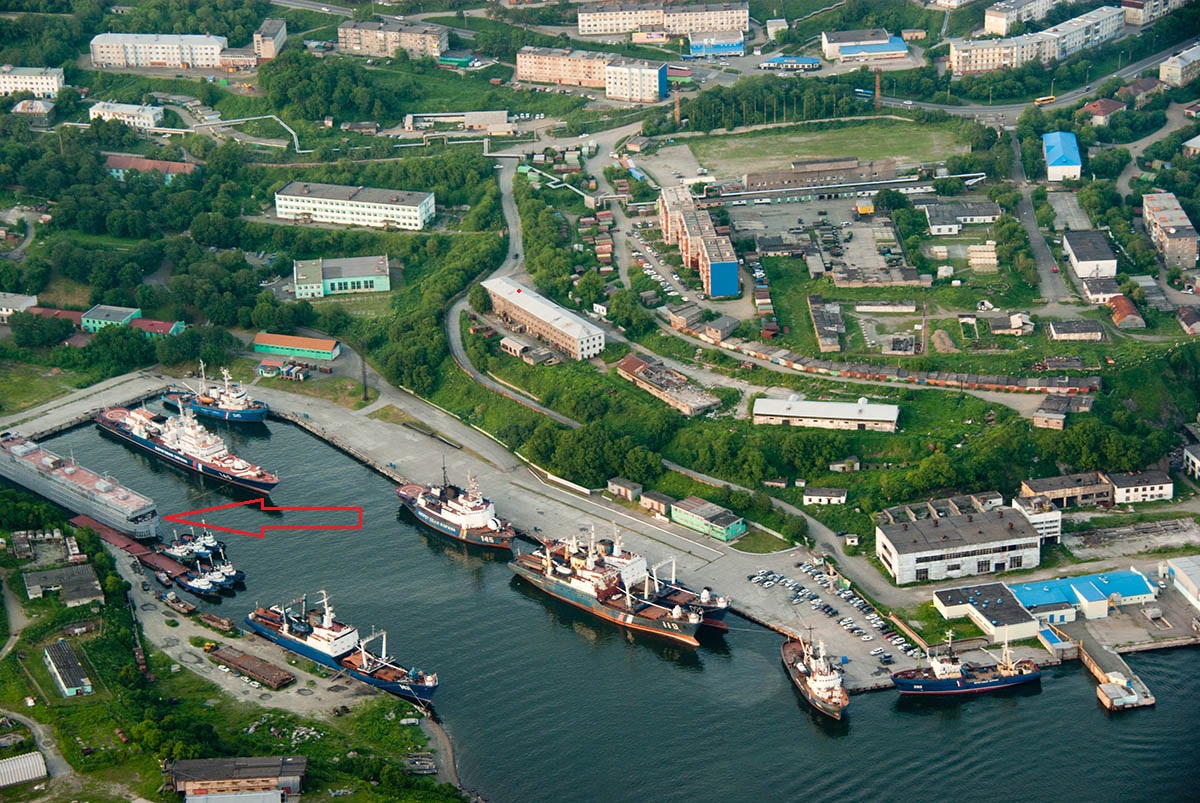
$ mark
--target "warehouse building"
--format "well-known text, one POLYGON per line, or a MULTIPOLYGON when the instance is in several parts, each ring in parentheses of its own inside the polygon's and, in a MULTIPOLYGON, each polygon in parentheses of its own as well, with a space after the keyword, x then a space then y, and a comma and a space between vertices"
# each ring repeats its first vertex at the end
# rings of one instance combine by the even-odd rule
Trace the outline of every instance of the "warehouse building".
POLYGON ((1170 558, 1166 561, 1168 574, 1174 588, 1180 592, 1193 607, 1200 609, 1200 554, 1191 556, 1175 557, 1170 558))
POLYGON ((93 692, 92 684, 71 647, 63 638, 45 647, 44 660, 64 696, 72 697, 90 694, 93 692))
POLYGON ((389 260, 387 255, 332 259, 294 260, 294 293, 296 299, 319 298, 332 294, 370 292, 385 292, 390 291, 389 260))
POLYGON ((693 530, 727 542, 733 540, 746 532, 746 521, 725 508, 695 496, 690 496, 672 504, 670 511, 671 520, 693 530))
POLYGON ((102 33, 91 39, 90 50, 92 66, 97 68, 112 67, 122 68, 139 67, 217 69, 221 67, 221 54, 228 46, 227 38, 221 36, 133 33, 102 33))
POLYGON ((598 355, 605 347, 605 331, 507 277, 495 277, 484 281, 482 285, 489 294, 495 314, 524 333, 534 336, 576 360, 586 360, 598 355))
POLYGON ((162 126, 164 118, 164 109, 158 106, 128 104, 108 102, 100 102, 91 106, 89 110, 89 120, 101 119, 120 122, 132 128, 143 131, 162 126))
POLYGON ((1200 74, 1200 45, 1195 45, 1165 60, 1159 67, 1159 80, 1166 84, 1176 88, 1188 85, 1200 74))
POLYGON ((895 432, 899 413, 899 407, 895 405, 870 403, 863 397, 856 403, 813 401, 786 399, 759 398, 755 400, 753 411, 753 424, 785 424, 794 426, 829 429, 895 432))
POLYGON ((1168 475, 1161 471, 1150 470, 1135 472, 1107 472, 1103 474, 1113 487, 1113 503, 1119 505, 1145 502, 1170 500, 1173 496, 1173 482, 1168 475))
POLYGON ((36 98, 49 99, 55 98, 64 85, 64 71, 60 68, 38 67, 21 67, 5 64, 0 67, 0 95, 7 95, 22 92, 32 93, 36 98))
POLYGON ((23 578, 28 599, 41 599, 47 591, 57 592, 59 600, 64 606, 69 608, 104 601, 104 594, 94 569, 90 564, 80 564, 49 570, 25 572, 23 578))
POLYGON ((164 763, 163 770, 173 791, 191 796, 253 792, 281 791, 288 796, 298 796, 307 767, 307 756, 274 756, 270 757, 236 757, 169 761, 164 763))
POLYGON ((1112 312, 1113 323, 1120 329, 1146 329, 1146 323, 1133 301, 1123 294, 1119 294, 1109 299, 1106 304, 1112 312))
POLYGON ((377 21, 346 20, 338 25, 338 51, 349 54, 389 58, 394 57, 398 50, 404 50, 410 58, 417 59, 428 57, 436 59, 449 49, 449 29, 440 25, 423 23, 415 24, 395 20, 377 21))
POLYGON ((896 166, 894 161, 887 159, 862 163, 857 157, 836 157, 792 162, 789 168, 752 172, 743 175, 743 185, 746 190, 771 190, 814 187, 896 179, 896 166))
POLYGON ((0 759, 0 788, 26 783, 48 777, 47 768, 43 754, 39 750, 23 754, 0 759))
POLYGON ((978 626, 992 642, 1013 641, 1035 638, 1041 626, 1039 622, 1017 599, 1010 589, 1002 583, 990 583, 935 591, 933 601, 935 609, 946 619, 968 618, 978 626))
POLYGON ((976 575, 1037 567, 1040 561, 1040 536, 1024 517, 1009 509, 1002 508, 986 513, 974 513, 876 525, 876 555, 898 584, 976 575))
POLYGON ((433 193, 292 181, 275 193, 276 214, 277 218, 307 223, 314 222, 414 230, 422 230, 435 217, 435 199, 433 193))
POLYGON ((1110 606, 1141 605, 1152 602, 1157 598, 1157 587, 1141 572, 1132 569, 1105 573, 1009 584, 1010 589, 1018 601, 1038 619, 1052 623, 1074 622, 1080 613, 1086 620, 1107 618, 1110 606))
POLYGON ((999 219, 1001 211, 997 203, 985 202, 962 202, 960 203, 947 203, 925 204, 918 207, 923 210, 927 218, 931 235, 937 236, 956 235, 960 233, 964 225, 987 224, 993 223, 999 219))
POLYGON ((720 406, 720 399, 690 382, 686 376, 665 366, 661 361, 653 357, 631 353, 616 364, 616 370, 619 375, 687 416, 699 415, 720 406))
POLYGON ((340 353, 340 343, 336 340, 320 338, 273 334, 262 332, 256 334, 252 342, 253 350, 258 353, 275 354, 300 359, 314 359, 330 361, 336 358, 340 353))
POLYGON ((1088 302, 1094 304, 1106 304, 1110 298, 1121 294, 1119 286, 1114 278, 1098 278, 1096 279, 1085 279, 1081 282, 1084 295, 1088 302))
POLYGON ((1065 321, 1049 321, 1048 328, 1050 339, 1054 341, 1102 341, 1104 336, 1104 328, 1098 321, 1088 320, 1069 320, 1065 321))
POLYGON ((1077 140, 1072 132, 1050 132, 1042 135, 1043 145, 1043 152, 1047 167, 1047 181, 1053 182, 1080 178, 1082 162, 1077 140))
POLYGON ((1067 230, 1063 239, 1064 250, 1075 274, 1079 279, 1108 278, 1115 277, 1117 270, 1117 259, 1109 244, 1107 235, 1103 231, 1087 230, 1067 230))
POLYGON ((1086 506, 1107 505, 1112 504, 1112 487, 1099 471, 1035 479, 1027 479, 1022 482, 1019 496, 1024 497, 1042 497, 1061 509, 1086 506))
POLYGON ((1194 268, 1197 261, 1197 231, 1179 203, 1174 193, 1154 193, 1143 195, 1143 219, 1151 240, 1161 255, 1166 267, 1194 268))

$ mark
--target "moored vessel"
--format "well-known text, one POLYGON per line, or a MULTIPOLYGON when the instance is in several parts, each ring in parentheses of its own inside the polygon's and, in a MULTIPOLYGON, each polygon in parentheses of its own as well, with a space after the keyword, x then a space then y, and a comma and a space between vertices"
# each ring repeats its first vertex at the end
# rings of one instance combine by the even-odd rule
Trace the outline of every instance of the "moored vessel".
POLYGON ((205 372, 205 364, 200 360, 200 391, 170 389, 161 396, 162 403, 181 411, 186 407, 198 415, 233 422, 264 422, 270 410, 266 403, 252 398, 241 384, 232 380, 230 373, 225 367, 221 369, 223 385, 209 385, 205 372))
POLYGON ((438 532, 461 541, 482 546, 510 549, 516 533, 509 523, 497 517, 494 503, 482 495, 473 477, 468 477, 468 486, 465 490, 448 482, 443 468, 443 483, 439 486, 430 486, 413 483, 407 483, 397 488, 396 493, 404 507, 423 524, 438 532))
POLYGON ((529 553, 517 554, 508 565, 516 574, 551 596, 620 626, 655 635, 694 646, 698 645, 696 634, 703 622, 703 613, 699 608, 667 603, 643 556, 637 555, 624 562, 613 560, 596 547, 594 540, 582 545, 574 536, 568 539, 544 541, 539 549, 529 553))
POLYGON ((997 663, 983 665, 970 662, 962 662, 953 649, 952 633, 947 632, 946 653, 928 656, 929 665, 893 673, 892 682, 902 695, 948 695, 978 693, 1017 686, 1038 681, 1041 675, 1040 666, 1031 659, 1022 659, 1014 661, 1007 640, 1003 644, 1001 657, 997 663))
POLYGON ((97 474, 80 465, 74 458, 65 459, 31 440, 12 433, 2 433, 0 437, 0 475, 73 512, 86 515, 105 525, 139 540, 154 540, 158 538, 158 517, 154 500, 121 485, 111 478, 97 474))
POLYGON ((790 679, 813 709, 838 721, 845 715, 849 699, 844 687, 842 672, 828 659, 823 640, 814 647, 811 639, 796 638, 787 640, 781 647, 781 656, 790 679))
POLYGON ((249 462, 230 453, 222 439, 204 428, 196 419, 190 409, 185 408, 179 416, 158 416, 145 409, 105 408, 94 420, 100 428, 124 441, 166 460, 172 464, 196 473, 254 491, 268 493, 280 482, 276 476, 249 462))
POLYGON ((258 607, 246 617, 246 623, 254 632, 288 650, 328 667, 342 671, 365 683, 421 704, 429 703, 438 686, 437 674, 401 666, 386 654, 386 634, 381 632, 362 639, 357 628, 336 620, 326 592, 321 591, 321 609, 308 609, 306 594, 298 601, 266 608, 258 607), (383 640, 379 653, 367 650, 367 644, 380 636, 383 640))

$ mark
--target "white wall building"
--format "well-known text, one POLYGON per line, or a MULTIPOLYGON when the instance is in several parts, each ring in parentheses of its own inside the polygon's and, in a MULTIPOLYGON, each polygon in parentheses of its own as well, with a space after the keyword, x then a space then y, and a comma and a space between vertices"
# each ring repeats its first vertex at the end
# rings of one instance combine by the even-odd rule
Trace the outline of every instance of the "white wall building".
POLYGON ((665 63, 654 64, 649 62, 624 59, 609 63, 605 68, 605 92, 608 99, 641 103, 657 103, 666 96, 667 86, 667 67, 665 63))
POLYGON ((1115 277, 1117 270, 1117 259, 1109 245, 1107 236, 1103 231, 1085 230, 1070 230, 1065 233, 1063 240, 1064 250, 1075 274, 1081 279, 1094 278, 1115 277))
POLYGON ((494 312, 503 319, 525 328, 525 333, 535 336, 577 360, 586 360, 599 354, 605 347, 604 330, 556 304, 537 293, 506 277, 494 277, 481 283, 491 298, 494 312))
POLYGON ((739 2, 693 5, 666 5, 660 2, 625 2, 581 5, 578 11, 578 33, 587 36, 622 34, 636 31, 643 27, 662 27, 667 34, 680 35, 701 31, 720 30, 736 30, 744 32, 749 31, 749 8, 747 2, 739 2))
POLYGON ((37 295, 27 295, 4 292, 0 292, 0 325, 7 325, 9 317, 16 312, 21 312, 37 305, 37 295))
POLYGON ((60 68, 36 67, 17 67, 7 64, 0 67, 0 96, 22 92, 29 92, 39 98, 54 98, 64 85, 64 71, 60 68))
POLYGON ((1001 0, 985 10, 984 32, 991 35, 1006 36, 1016 24, 1043 19, 1061 0, 1001 0))
POLYGON ((1001 508, 990 512, 931 518, 877 525, 876 530, 876 555, 899 585, 1036 567, 1040 561, 1040 535, 1023 516, 1009 509, 1001 508))
POLYGON ((1188 4, 1191 0, 1122 0, 1125 23, 1132 26, 1143 26, 1159 18, 1188 4))
POLYGON ((1200 444, 1191 444, 1185 447, 1183 454, 1184 464, 1184 470, 1186 474, 1196 479, 1200 480, 1200 444))
POLYGON ((803 493, 803 505, 838 505, 845 504, 847 499, 847 489, 822 488, 806 487, 803 493))
POLYGON ((1121 9, 1114 6, 1103 6, 1040 32, 998 39, 959 40, 951 42, 948 66, 954 75, 987 72, 1006 67, 1014 68, 1036 59, 1045 62, 1064 59, 1083 50, 1096 46, 1119 36, 1124 31, 1124 17, 1121 9))
POLYGON ((1173 87, 1182 87, 1192 82, 1200 73, 1200 45, 1196 45, 1167 59, 1159 67, 1159 80, 1173 87))
POLYGON ((164 111, 162 107, 156 106, 140 105, 105 102, 99 102, 89 108, 89 120, 102 119, 108 121, 117 121, 139 130, 146 130, 161 126, 164 118, 164 111))
POLYGON ((785 424, 804 427, 895 432, 900 408, 895 405, 869 403, 864 397, 856 403, 810 401, 783 399, 760 398, 755 400, 753 411, 753 424, 785 424))
POLYGON ((90 49, 92 65, 97 68, 110 67, 146 67, 215 69, 221 67, 221 51, 227 48, 227 39, 221 36, 160 34, 105 33, 95 36, 91 41, 90 49))
POLYGON ((314 183, 293 181, 275 193, 276 216, 281 219, 412 230, 421 230, 435 217, 435 199, 432 193, 314 183))
POLYGON ((1012 502, 1012 507, 1025 518, 1038 534, 1043 543, 1058 543, 1062 533, 1062 511, 1043 496, 1013 497, 1012 502))
POLYGON ((1173 585, 1193 607, 1200 609, 1200 556, 1173 557, 1167 560, 1168 573, 1173 585))
POLYGON ((275 18, 269 18, 264 20, 253 36, 252 44, 255 55, 261 61, 274 59, 283 48, 287 38, 286 20, 275 18))
POLYGON ((1139 472, 1111 473, 1106 472, 1105 476, 1113 488, 1113 503, 1117 505, 1166 500, 1173 498, 1173 482, 1168 475, 1160 471, 1151 470, 1139 472))

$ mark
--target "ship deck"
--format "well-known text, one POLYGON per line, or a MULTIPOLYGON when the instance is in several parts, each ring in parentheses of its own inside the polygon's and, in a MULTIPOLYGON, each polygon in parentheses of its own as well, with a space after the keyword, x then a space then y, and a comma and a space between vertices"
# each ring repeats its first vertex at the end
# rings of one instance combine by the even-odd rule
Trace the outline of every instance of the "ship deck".
POLYGON ((154 508, 154 501, 108 478, 97 474, 72 460, 68 461, 39 445, 32 451, 19 456, 13 449, 24 443, 35 443, 22 438, 4 439, 0 447, 17 461, 24 463, 27 467, 64 485, 72 486, 81 493, 131 517, 154 508), (107 491, 97 486, 98 484, 108 486, 107 491))

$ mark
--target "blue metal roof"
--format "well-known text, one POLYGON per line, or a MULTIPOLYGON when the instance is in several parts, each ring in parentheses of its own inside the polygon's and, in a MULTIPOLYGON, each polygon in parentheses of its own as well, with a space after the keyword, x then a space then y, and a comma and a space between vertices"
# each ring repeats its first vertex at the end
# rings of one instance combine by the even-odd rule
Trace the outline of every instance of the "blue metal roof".
POLYGON ((1077 605, 1083 601, 1100 602, 1115 594, 1125 597, 1132 597, 1154 592, 1154 586, 1141 573, 1125 570, 1106 573, 1023 583, 1010 584, 1009 589, 1026 608, 1061 603, 1077 605))
POLYGON ((765 60, 763 64, 792 64, 799 65, 803 64, 814 65, 820 65, 820 60, 816 58, 780 55, 765 60))
POLYGON ((890 36, 887 43, 842 46, 839 50, 841 57, 859 54, 863 54, 901 52, 907 52, 907 46, 901 37, 895 36, 890 36))
POLYGON ((1075 134, 1068 132, 1051 132, 1042 135, 1044 154, 1048 166, 1081 166, 1081 158, 1077 140, 1075 134))

